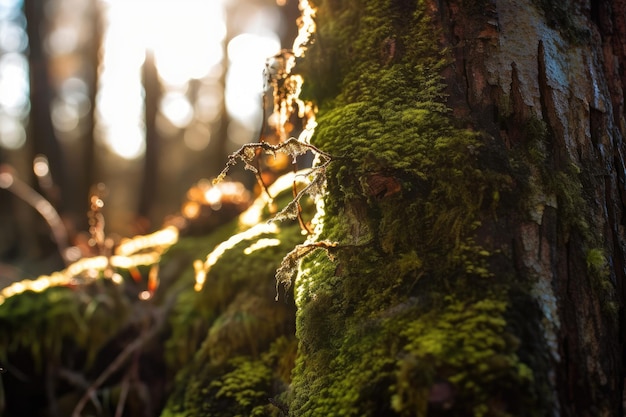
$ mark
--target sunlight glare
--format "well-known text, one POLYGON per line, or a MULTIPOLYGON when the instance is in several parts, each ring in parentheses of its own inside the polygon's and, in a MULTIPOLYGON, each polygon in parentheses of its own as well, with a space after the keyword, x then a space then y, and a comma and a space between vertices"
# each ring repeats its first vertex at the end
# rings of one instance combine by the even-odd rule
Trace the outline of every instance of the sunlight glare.
POLYGON ((121 256, 129 256, 143 250, 158 247, 169 247, 178 241, 178 229, 172 226, 170 226, 148 235, 144 235, 136 236, 131 239, 125 239, 117 246, 115 253, 121 256))
POLYGON ((98 139, 106 144, 111 151, 126 159, 134 159, 142 156, 145 148, 145 128, 142 123, 143 117, 143 95, 141 83, 141 66, 143 61, 144 51, 136 38, 127 36, 128 16, 124 14, 123 8, 111 7, 108 11, 109 24, 103 47, 104 51, 99 83, 100 87, 96 100, 98 135, 98 139))
POLYGON ((219 65, 223 59, 222 43, 226 35, 226 28, 223 7, 220 2, 187 0, 179 1, 158 0, 151 3, 149 8, 143 7, 141 13, 150 15, 143 19, 146 23, 144 33, 146 46, 154 51, 156 64, 162 79, 168 85, 179 85, 186 82, 191 78, 200 79, 207 75, 213 67, 219 65))
POLYGON ((258 129, 262 112, 263 75, 266 59, 278 53, 280 49, 280 41, 276 34, 270 32, 262 35, 250 33, 245 33, 237 36, 230 41, 227 49, 230 63, 226 83, 226 106, 231 117, 245 126, 250 130, 258 129))
POLYGON ((316 30, 315 15, 316 17, 316 10, 308 0, 299 0, 299 8, 301 12, 301 16, 298 20, 298 28, 299 26, 298 34, 293 44, 293 52, 296 57, 303 57, 307 47, 313 34, 316 30))
POLYGON ((132 123, 126 124, 119 124, 112 126, 109 130, 110 137, 109 138, 110 142, 109 145, 112 151, 123 158, 130 160, 135 159, 143 155, 145 151, 145 127, 132 123))
MULTIPOLYGON (((190 79, 199 79, 220 74, 223 57, 222 45, 226 34, 224 7, 221 1, 169 0, 140 1, 108 0, 104 2, 108 25, 104 40, 100 85, 97 102, 100 138, 113 152, 127 159, 141 157, 145 150, 145 128, 141 122, 144 111, 144 94, 141 81, 141 72, 146 50, 150 50, 154 53, 157 70, 166 90, 172 87, 184 87, 190 79)), ((194 110, 188 99, 179 93, 166 94, 161 104, 161 111, 176 127, 184 128, 192 121, 194 110)))
POLYGON ((245 255, 249 255, 256 251, 269 247, 277 246, 281 244, 281 240, 274 238, 262 238, 257 241, 253 243, 243 251, 245 255))
POLYGON ((206 277, 211 268, 220 258, 225 252, 245 240, 251 240, 264 234, 275 235, 280 231, 279 227, 274 223, 260 223, 247 230, 238 234, 233 235, 228 239, 215 247, 212 252, 208 254, 204 263, 199 260, 195 260, 194 265, 196 283, 194 287, 195 291, 200 291, 205 283, 206 277))

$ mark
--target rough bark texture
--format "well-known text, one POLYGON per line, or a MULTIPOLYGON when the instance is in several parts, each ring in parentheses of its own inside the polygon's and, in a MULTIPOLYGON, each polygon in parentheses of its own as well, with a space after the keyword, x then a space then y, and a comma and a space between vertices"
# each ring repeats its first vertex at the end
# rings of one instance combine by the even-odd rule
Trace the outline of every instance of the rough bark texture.
POLYGON ((624 2, 505 1, 393 2, 318 1, 318 31, 308 56, 310 95, 321 105, 315 145, 341 158, 330 173, 321 237, 339 242, 333 262, 318 259, 306 263, 297 285, 300 352, 294 376, 294 416, 336 412, 347 415, 376 415, 380 413, 450 415, 622 415, 623 343, 619 328, 623 318, 624 243, 623 228, 624 188, 624 2), (485 343, 475 347, 470 335, 460 337, 454 349, 446 347, 453 335, 441 330, 456 326, 459 334, 476 325, 493 333, 478 338, 485 343), (437 75, 441 73, 451 115, 436 106, 437 75), (480 313, 501 318, 506 324, 480 322, 480 313), (452 314, 458 301, 468 313, 465 318, 452 314), (383 317, 393 316, 394 330, 384 330, 383 317), (472 358, 477 349, 482 351, 477 369, 472 358), (515 343, 494 343, 498 338, 515 343))
POLYGON ((624 99, 626 26, 624 1, 580 2, 529 1, 478 1, 473 10, 460 2, 445 2, 441 10, 442 26, 449 29, 445 40, 455 51, 455 71, 450 76, 451 105, 457 114, 470 117, 474 124, 513 150, 528 143, 529 121, 538 119, 546 127, 541 165, 533 164, 532 169, 563 177, 554 190, 544 179, 537 179, 539 187, 529 195, 535 206, 530 212, 531 218, 516 220, 510 230, 513 241, 509 243, 519 270, 536 279, 535 294, 549 323, 544 325, 551 350, 557 396, 553 412, 565 415, 622 415, 623 338, 619 330, 623 324, 624 278, 624 99))

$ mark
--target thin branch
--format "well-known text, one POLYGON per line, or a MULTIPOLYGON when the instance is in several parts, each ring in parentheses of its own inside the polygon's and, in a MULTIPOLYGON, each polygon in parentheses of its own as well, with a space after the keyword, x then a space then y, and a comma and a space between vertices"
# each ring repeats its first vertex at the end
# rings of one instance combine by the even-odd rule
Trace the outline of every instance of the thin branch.
POLYGON ((52 236, 60 254, 66 264, 68 265, 72 262, 67 256, 67 250, 69 246, 69 239, 67 231, 59 214, 50 202, 15 175, 13 168, 6 164, 0 165, 0 188, 5 189, 9 191, 30 205, 45 219, 51 230, 52 236))
MULTIPOLYGON (((122 381, 120 395, 118 400, 114 417, 122 417, 124 410, 125 405, 128 395, 130 386, 131 373, 135 372, 131 368, 125 375, 122 381)), ((136 358, 136 353, 135 356, 136 358)))
MULTIPOLYGON (((297 211, 297 218, 301 229, 305 231, 307 235, 311 235, 312 233, 310 229, 307 226, 302 217, 302 209, 301 205, 299 201, 296 201, 297 211)), ((297 187, 295 179, 294 180, 292 184, 292 194, 294 198, 294 200, 297 198, 298 194, 297 187)), ((294 173, 296 168, 294 164, 294 173)))
POLYGON ((339 245, 335 242, 323 241, 301 244, 295 246, 293 250, 288 253, 283 259, 275 274, 276 282, 276 295, 275 300, 279 301, 279 286, 283 283, 285 290, 288 290, 292 283, 293 276, 296 274, 300 260, 317 249, 324 249, 329 257, 332 259, 331 251, 339 245))
POLYGON ((257 150, 261 150, 267 154, 274 155, 278 152, 286 153, 294 158, 307 152, 311 151, 326 159, 324 166, 329 161, 333 159, 331 155, 323 151, 312 145, 298 141, 299 140, 293 137, 285 141, 275 145, 265 142, 261 142, 244 144, 241 148, 229 156, 228 160, 225 167, 215 180, 213 180, 214 184, 220 182, 224 179, 231 167, 237 164, 240 159, 245 165, 245 169, 255 172, 258 172, 257 168, 251 164, 257 156, 257 150))
MULTIPOLYGON (((272 201, 273 197, 270 193, 268 187, 263 179, 261 171, 260 160, 257 155, 255 159, 255 176, 264 193, 269 197, 270 201, 272 201)), ((257 152, 259 152, 258 149, 257 152)), ((263 143, 265 142, 260 142, 263 143)))

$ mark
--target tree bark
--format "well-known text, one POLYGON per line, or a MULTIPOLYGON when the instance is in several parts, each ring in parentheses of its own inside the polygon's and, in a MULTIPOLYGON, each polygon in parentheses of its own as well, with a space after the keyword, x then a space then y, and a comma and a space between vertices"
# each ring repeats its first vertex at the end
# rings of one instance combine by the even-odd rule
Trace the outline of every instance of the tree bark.
POLYGON ((296 285, 300 349, 293 377, 291 415, 508 415, 623 416, 623 319, 625 250, 624 239, 624 160, 625 2, 502 0, 472 1, 364 1, 315 1, 317 32, 304 60, 305 91, 320 107, 314 145, 337 157, 327 172, 327 191, 318 239, 336 241, 331 260, 322 254, 304 259, 296 285))
MULTIPOLYGON (((557 397, 554 408, 564 415, 622 415, 623 365, 623 338, 618 331, 623 320, 624 246, 623 224, 624 194, 624 42, 626 38, 623 1, 553 3, 549 2, 498 1, 485 4, 486 13, 474 13, 457 2, 447 2, 442 23, 451 29, 446 40, 455 50, 456 73, 453 78, 456 85, 466 85, 466 94, 457 94, 453 109, 472 116, 478 126, 513 149, 529 139, 524 124, 531 118, 540 119, 547 129, 546 144, 547 157, 537 169, 559 174, 575 168, 569 176, 581 197, 569 213, 566 191, 544 195, 542 204, 546 209, 531 222, 523 221, 514 225, 515 242, 513 246, 517 268, 528 276, 537 276, 554 295, 553 338, 552 366, 557 397), (594 247, 601 252, 600 265, 593 265, 594 247), (578 218, 574 227, 568 227, 573 215, 578 218), (503 100, 511 103, 509 110, 502 106, 503 100)), ((543 289, 536 297, 544 312, 548 310, 543 289)))

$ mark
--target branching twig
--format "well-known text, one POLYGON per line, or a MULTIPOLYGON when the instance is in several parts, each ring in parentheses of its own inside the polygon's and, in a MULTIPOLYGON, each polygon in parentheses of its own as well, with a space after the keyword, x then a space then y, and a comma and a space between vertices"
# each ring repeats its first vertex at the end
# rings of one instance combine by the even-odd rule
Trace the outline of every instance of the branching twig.
POLYGON ((310 183, 297 193, 290 203, 289 203, 278 213, 270 221, 282 221, 286 219, 293 219, 298 217, 301 198, 307 195, 313 196, 317 195, 322 188, 325 180, 325 165, 314 168, 312 168, 310 172, 316 172, 316 174, 313 178, 310 183))
POLYGON ((298 141, 297 139, 292 137, 286 141, 275 145, 265 142, 251 143, 245 144, 237 151, 230 155, 225 167, 216 179, 212 180, 214 184, 222 181, 226 176, 231 167, 237 164, 240 159, 244 164, 244 168, 258 174, 258 169, 252 164, 257 156, 257 150, 261 149, 264 153, 275 156, 278 151, 290 155, 294 160, 299 156, 309 151, 311 151, 321 156, 327 161, 331 160, 332 156, 312 145, 298 141))
POLYGON ((308 243, 297 245, 283 259, 280 266, 277 270, 275 275, 276 279, 276 301, 279 301, 279 286, 283 283, 285 290, 288 290, 292 283, 292 279, 297 271, 299 261, 305 256, 318 249, 324 249, 329 257, 331 257, 330 251, 338 246, 337 242, 323 241, 308 243))
POLYGON ((137 355, 136 351, 133 360, 133 365, 130 370, 126 372, 122 381, 119 398, 118 400, 114 417, 122 417, 125 405, 128 395, 130 388, 130 381, 132 376, 135 372, 137 355))
MULTIPOLYGON (((261 173, 260 158, 256 157, 258 158, 255 158, 255 164, 256 164, 254 173, 258 183, 265 194, 269 197, 270 201, 272 201, 273 197, 269 191, 268 187, 263 178, 261 173)), ((261 142, 259 143, 263 143, 265 142, 261 142)))
POLYGON ((275 221, 281 221, 287 219, 294 219, 298 218, 303 229, 310 234, 300 216, 301 209, 300 204, 301 198, 305 195, 316 196, 323 187, 325 180, 325 172, 327 165, 334 159, 331 155, 310 144, 302 142, 295 138, 291 138, 274 146, 266 142, 253 143, 245 144, 237 151, 230 156, 226 166, 220 174, 214 181, 214 184, 222 180, 226 175, 230 168, 240 160, 244 162, 245 168, 254 172, 259 176, 259 170, 253 164, 257 156, 258 150, 271 155, 275 155, 278 151, 292 156, 294 163, 297 157, 310 151, 316 153, 320 160, 320 164, 310 169, 309 174, 314 176, 310 183, 296 194, 294 189, 294 197, 292 201, 271 219, 275 221))
POLYGON ((71 262, 67 255, 67 250, 69 246, 69 239, 67 231, 60 216, 51 203, 27 184, 19 179, 15 174, 13 168, 3 163, 0 167, 0 188, 8 190, 31 206, 43 217, 50 227, 54 241, 58 248, 59 252, 66 264, 70 264, 71 262))
MULTIPOLYGON (((302 217, 302 209, 301 205, 299 201, 296 201, 297 213, 297 218, 301 229, 305 231, 307 235, 311 235, 312 233, 304 221, 302 217)), ((294 199, 295 200, 298 196, 297 186, 295 180, 292 184, 292 191, 294 199)), ((295 164, 294 166, 294 172, 295 170, 295 164)))

